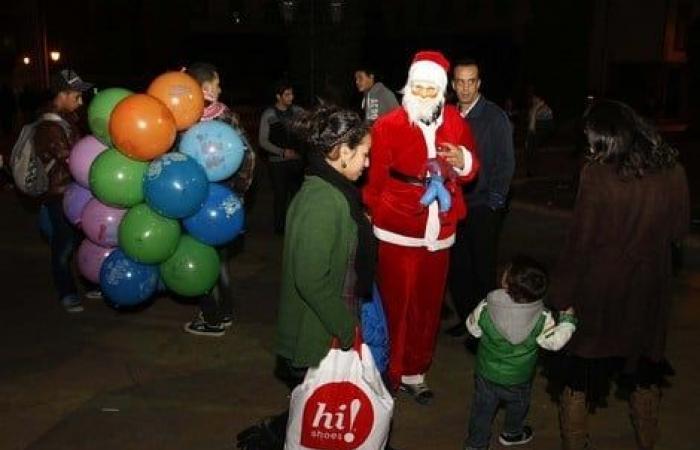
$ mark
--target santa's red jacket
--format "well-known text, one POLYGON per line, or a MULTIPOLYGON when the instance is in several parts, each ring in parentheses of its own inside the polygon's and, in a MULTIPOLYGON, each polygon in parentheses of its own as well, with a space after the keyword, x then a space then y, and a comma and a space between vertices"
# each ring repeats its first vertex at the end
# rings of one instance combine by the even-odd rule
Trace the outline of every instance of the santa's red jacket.
POLYGON ((372 129, 372 143, 367 181, 363 189, 363 199, 372 217, 375 235, 382 241, 410 247, 424 247, 432 251, 447 248, 453 244, 457 222, 466 216, 466 208, 460 184, 468 182, 475 177, 479 164, 473 151, 475 147, 470 128, 454 106, 446 105, 440 120, 432 126, 410 124, 406 111, 402 108, 397 108, 377 120, 372 129), (443 142, 464 147, 467 151, 464 169, 456 179, 445 185, 452 194, 452 207, 447 213, 438 213, 436 203, 430 207, 421 206, 420 199, 426 187, 407 182, 402 175, 419 179, 425 177, 428 158, 436 158, 436 150, 443 142), (439 222, 439 233, 435 227, 439 222))

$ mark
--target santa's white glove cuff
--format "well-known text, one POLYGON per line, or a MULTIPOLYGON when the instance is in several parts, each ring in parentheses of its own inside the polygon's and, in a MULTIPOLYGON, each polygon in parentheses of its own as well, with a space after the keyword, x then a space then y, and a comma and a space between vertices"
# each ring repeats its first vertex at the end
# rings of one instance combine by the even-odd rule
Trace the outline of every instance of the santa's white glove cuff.
POLYGON ((462 169, 455 167, 454 169, 458 176, 464 176, 468 175, 471 171, 473 163, 473 159, 471 153, 463 146, 458 146, 462 152, 464 161, 464 165, 462 169))

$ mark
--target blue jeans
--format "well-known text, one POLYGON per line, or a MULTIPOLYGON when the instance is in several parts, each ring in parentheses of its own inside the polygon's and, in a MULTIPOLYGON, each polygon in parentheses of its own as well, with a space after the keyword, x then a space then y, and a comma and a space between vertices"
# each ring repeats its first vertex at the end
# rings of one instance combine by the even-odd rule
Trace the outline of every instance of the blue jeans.
POLYGON ((531 387, 531 382, 510 386, 506 386, 494 383, 479 375, 475 375, 475 388, 469 423, 469 435, 466 442, 466 448, 472 450, 488 448, 491 434, 491 425, 500 404, 504 404, 506 412, 503 434, 515 436, 522 433, 530 403, 531 387))
POLYGON ((40 227, 42 232, 48 239, 51 250, 51 265, 54 284, 60 299, 70 296, 77 296, 77 290, 72 271, 72 256, 78 242, 78 235, 76 231, 64 216, 61 198, 47 200, 42 206, 40 213, 40 227))

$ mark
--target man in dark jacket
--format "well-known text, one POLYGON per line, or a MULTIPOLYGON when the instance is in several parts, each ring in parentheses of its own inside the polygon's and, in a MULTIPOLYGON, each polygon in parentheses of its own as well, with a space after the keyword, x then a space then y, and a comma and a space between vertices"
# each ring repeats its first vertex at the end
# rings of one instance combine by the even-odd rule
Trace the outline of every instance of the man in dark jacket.
POLYGON ((277 83, 275 90, 275 104, 265 110, 262 114, 260 121, 258 143, 263 150, 268 153, 268 165, 273 192, 273 225, 275 234, 284 234, 285 221, 287 209, 292 199, 301 187, 304 175, 304 164, 298 152, 292 135, 290 131, 290 125, 303 112, 302 108, 293 104, 294 98, 293 88, 289 82, 284 80, 277 83))
POLYGON ((76 231, 64 216, 62 205, 63 194, 71 181, 71 177, 68 165, 70 150, 80 137, 76 111, 82 106, 82 94, 93 86, 83 81, 74 70, 65 69, 54 74, 50 80, 51 99, 40 117, 44 118, 36 127, 34 138, 34 145, 37 155, 48 170, 49 186, 41 207, 41 216, 48 219, 50 226, 51 263, 54 283, 62 305, 68 312, 74 313, 83 311, 71 269, 71 257, 79 240, 76 231))
POLYGON ((457 96, 460 113, 470 125, 474 136, 478 158, 481 162, 481 169, 476 182, 465 186, 465 198, 470 208, 468 216, 458 227, 455 245, 451 249, 451 263, 449 275, 449 289, 460 321, 447 332, 456 337, 464 336, 466 332, 464 321, 471 310, 491 291, 497 287, 496 270, 498 240, 505 212, 506 200, 515 166, 512 128, 506 113, 498 106, 480 94, 479 66, 474 60, 465 60, 456 64, 453 71, 452 86, 457 96))

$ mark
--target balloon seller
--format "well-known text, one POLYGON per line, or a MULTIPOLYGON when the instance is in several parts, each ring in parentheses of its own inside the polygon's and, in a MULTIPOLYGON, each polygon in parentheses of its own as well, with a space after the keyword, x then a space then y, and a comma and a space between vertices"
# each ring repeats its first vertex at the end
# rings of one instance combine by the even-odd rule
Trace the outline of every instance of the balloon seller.
MULTIPOLYGON (((222 91, 220 83, 220 78, 216 67, 210 63, 197 62, 186 68, 186 73, 198 81, 201 86, 205 101, 204 111, 200 121, 220 121, 232 126, 239 134, 245 146, 245 151, 241 167, 230 178, 221 181, 233 190, 242 201, 252 183, 255 165, 255 155, 236 114, 226 105, 218 100, 222 91)), ((195 318, 184 326, 185 331, 196 335, 217 337, 225 334, 226 329, 232 325, 233 315, 233 305, 228 268, 228 263, 232 256, 243 244, 242 236, 219 249, 221 264, 219 280, 217 285, 211 292, 200 297, 199 307, 195 318)), ((216 185, 212 183, 212 188, 216 189, 216 185)))
MULTIPOLYGON (((78 242, 78 233, 63 212, 63 198, 71 182, 71 177, 68 164, 70 150, 80 137, 76 112, 82 105, 82 94, 91 88, 92 84, 84 82, 72 69, 65 69, 52 75, 50 83, 51 98, 45 110, 41 111, 35 130, 33 142, 36 154, 42 163, 48 177, 48 188, 42 197, 42 204, 40 212, 40 225, 50 244, 53 281, 61 303, 67 312, 74 313, 84 311, 80 300, 71 269, 71 258, 78 242)), ((75 187, 68 198, 86 200, 78 202, 84 206, 90 193, 75 187)))

